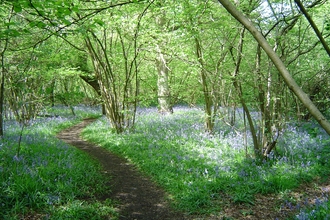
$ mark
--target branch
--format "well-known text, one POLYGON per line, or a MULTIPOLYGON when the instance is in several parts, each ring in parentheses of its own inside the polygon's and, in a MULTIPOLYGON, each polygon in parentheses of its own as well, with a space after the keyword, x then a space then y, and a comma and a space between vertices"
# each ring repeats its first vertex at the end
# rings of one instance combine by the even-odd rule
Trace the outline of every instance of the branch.
MULTIPOLYGON (((129 1, 116 4, 112 4, 106 7, 99 8, 95 9, 90 9, 93 10, 93 11, 85 15, 73 20, 71 23, 59 27, 48 17, 43 15, 40 10, 39 10, 33 5, 32 0, 29 0, 29 3, 32 8, 36 11, 37 15, 43 19, 45 21, 49 22, 53 27, 57 27, 57 30, 54 31, 47 27, 43 28, 51 33, 50 34, 42 39, 35 43, 33 47, 34 48, 41 43, 47 40, 51 37, 53 36, 57 36, 61 38, 71 46, 80 51, 85 51, 85 50, 75 45, 67 39, 59 34, 61 31, 65 29, 81 22, 83 22, 88 19, 105 10, 112 8, 118 7, 129 4, 134 3, 138 3, 143 1, 145 0, 133 1, 129 1)), ((25 19, 30 22, 32 21, 27 19, 25 19)))
POLYGON ((321 33, 318 29, 316 25, 307 11, 303 5, 300 0, 294 0, 297 5, 302 13, 303 13, 305 17, 308 21, 313 29, 315 33, 319 39, 324 48, 328 54, 329 58, 330 56, 330 49, 323 37, 321 33))
POLYGON ((238 10, 229 0, 218 0, 220 4, 222 4, 227 11, 238 21, 248 29, 251 34, 260 45, 274 64, 278 71, 281 75, 289 89, 293 91, 294 93, 303 104, 323 128, 330 136, 330 124, 307 95, 298 85, 290 74, 283 62, 275 52, 270 45, 249 19, 245 17, 243 13, 238 10))

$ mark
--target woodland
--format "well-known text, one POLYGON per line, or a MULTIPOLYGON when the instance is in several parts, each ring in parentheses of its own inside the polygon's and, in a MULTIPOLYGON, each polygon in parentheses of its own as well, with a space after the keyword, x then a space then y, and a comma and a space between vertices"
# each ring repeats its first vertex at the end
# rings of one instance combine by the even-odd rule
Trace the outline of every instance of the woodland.
MULTIPOLYGON (((40 120, 61 117, 62 113, 81 120, 85 116, 97 115, 101 118, 83 134, 86 139, 104 146, 130 160, 173 195, 171 200, 182 212, 213 215, 218 192, 229 189, 233 203, 253 205, 257 194, 287 192, 303 184, 321 180, 320 185, 328 181, 329 167, 330 102, 330 2, 326 0, 203 0, 46 0, 0 0, 0 130, 2 154, 21 162, 20 157, 28 157, 24 134, 40 120), (228 176, 227 182, 218 181, 219 173, 234 171, 226 162, 219 164, 218 151, 229 152, 229 148, 237 150, 241 156, 228 153, 228 160, 247 165, 253 163, 257 169, 286 166, 265 189, 259 186, 264 184, 266 177, 251 188, 235 189, 228 181, 242 181, 228 176), (169 155, 167 168, 152 164, 146 157, 158 158, 160 154, 169 155), (176 183, 170 167, 172 163, 177 163, 178 172, 186 171, 190 175, 176 183), (134 142, 137 134, 145 134, 145 155, 138 155, 138 150, 144 148, 134 142), (17 133, 13 150, 5 148, 13 134, 11 127, 15 123, 17 133), (303 163, 303 169, 315 165, 310 174, 299 171, 303 163), (284 179, 288 167, 298 172, 284 179), (205 182, 191 181, 192 175, 197 179, 203 176, 205 182), (201 195, 196 192, 202 185, 207 186, 201 195), (81 110, 82 106, 98 110, 81 110), (183 187, 179 193, 175 184, 183 187), (199 159, 205 162, 200 168, 199 159), (196 168, 188 167, 196 162, 196 168), (107 147, 111 142, 114 147, 107 147), (182 146, 187 146, 186 153, 182 146)), ((330 202, 323 198, 319 209, 311 208, 312 212, 296 210, 298 219, 322 219, 330 213, 330 202)), ((21 195, 10 196, 10 190, 1 195, 4 216, 20 216, 17 210, 13 213, 7 204, 14 204, 21 195)), ((10 174, 5 174, 6 159, 0 159, 0 179, 9 178, 10 174)), ((243 165, 235 171, 242 180, 258 170, 244 172, 243 165)), ((53 135, 60 130, 54 125, 50 125, 53 135)), ((252 215, 248 208, 244 207, 244 216, 252 215)), ((40 209, 24 205, 30 211, 40 209)), ((7 184, 1 185, 4 193, 7 184)), ((55 200, 59 206, 63 201, 55 200)), ((42 201, 48 201, 46 194, 42 201)))

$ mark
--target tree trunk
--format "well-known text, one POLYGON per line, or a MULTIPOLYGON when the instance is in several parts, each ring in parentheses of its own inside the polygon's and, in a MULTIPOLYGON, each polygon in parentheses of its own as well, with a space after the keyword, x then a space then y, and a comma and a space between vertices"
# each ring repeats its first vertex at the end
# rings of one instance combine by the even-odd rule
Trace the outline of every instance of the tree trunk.
POLYGON ((50 94, 49 96, 51 104, 51 107, 54 107, 55 105, 55 88, 56 80, 54 79, 53 78, 51 83, 50 90, 50 94))
MULTIPOLYGON (((97 79, 95 78, 97 77, 82 75, 80 75, 81 80, 82 79, 94 89, 101 98, 101 91, 99 83, 97 79)), ((105 107, 104 103, 102 103, 102 114, 104 115, 106 114, 105 107)))
POLYGON ((212 99, 208 86, 207 78, 205 69, 205 65, 204 63, 202 49, 199 39, 196 37, 195 36, 196 51, 198 62, 200 63, 201 69, 200 71, 202 84, 203 91, 205 104, 205 115, 206 113, 205 120, 205 128, 207 132, 211 133, 213 132, 214 122, 214 116, 212 113, 212 99))
MULTIPOLYGON (((158 74, 157 84, 158 88, 158 104, 159 112, 163 114, 169 114, 173 113, 170 90, 168 79, 168 75, 169 69, 167 65, 167 60, 162 51, 164 47, 165 48, 168 41, 168 37, 164 36, 160 37, 158 37, 155 39, 159 42, 156 43, 157 54, 156 63, 158 74)), ((166 24, 167 24, 166 14, 165 10, 161 10, 159 14, 155 17, 155 21, 160 32, 167 32, 166 24)), ((160 3, 161 8, 162 7, 162 3, 160 3)))
POLYGON ((300 0, 294 0, 297 5, 302 13, 304 14, 305 18, 306 18, 313 29, 327 53, 330 58, 330 49, 327 43, 323 37, 321 32, 319 30, 311 17, 305 8, 300 0))
POLYGON ((276 140, 273 141, 272 126, 275 126, 274 122, 272 119, 271 114, 275 115, 276 108, 273 109, 273 112, 271 112, 271 90, 272 80, 271 75, 269 69, 266 79, 266 92, 263 85, 263 78, 260 67, 261 63, 261 48, 259 44, 257 47, 256 65, 257 81, 257 86, 259 94, 258 96, 259 100, 259 106, 261 114, 261 124, 259 134, 260 135, 259 142, 261 144, 263 152, 263 156, 267 156, 276 145, 276 140))
MULTIPOLYGON (((234 73, 232 78, 233 84, 237 92, 244 111, 248 120, 249 125, 253 142, 254 147, 254 151, 255 157, 260 158, 261 152, 260 145, 258 141, 256 132, 252 117, 249 110, 247 105, 246 104, 241 86, 241 84, 238 79, 238 76, 240 72, 240 68, 242 59, 243 47, 244 41, 245 29, 244 26, 240 32, 240 37, 238 45, 237 57, 237 61, 235 63, 235 68, 234 73)), ((234 61, 236 60, 233 57, 234 61)))
MULTIPOLYGON (((110 122, 117 133, 121 133, 124 129, 123 118, 121 117, 123 113, 120 108, 119 99, 117 95, 117 91, 115 85, 114 75, 112 72, 111 65, 107 59, 107 54, 105 48, 101 47, 102 54, 99 53, 93 45, 90 38, 86 36, 85 42, 92 60, 95 74, 99 84, 100 88, 101 95, 104 102, 106 114, 107 118, 109 118, 110 122), (103 60, 106 59, 106 61, 103 60)), ((100 41, 95 40, 100 44, 100 41)))
POLYGON ((4 114, 4 108, 3 110, 4 102, 4 90, 5 70, 3 57, 4 53, 1 54, 2 65, 1 76, 0 93, 0 136, 1 138, 4 134, 3 122, 4 114))
POLYGON ((163 114, 166 114, 173 113, 173 107, 172 109, 170 90, 168 80, 168 69, 166 59, 160 50, 159 46, 158 49, 158 58, 156 59, 156 63, 158 74, 158 79, 157 83, 158 89, 158 96, 159 112, 163 114))
MULTIPOLYGON (((2 50, 0 55, 1 57, 1 75, 0 94, 0 136, 1 138, 4 134, 3 122, 4 116, 4 94, 5 76, 7 70, 5 66, 5 53, 7 49, 9 40, 8 36, 6 37, 4 41, 4 45, 3 50, 2 50)), ((12 15, 11 13, 9 17, 8 23, 10 23, 12 15)), ((9 29, 9 26, 7 26, 7 29, 9 29)))
POLYGON ((307 95, 298 85, 292 77, 286 68, 284 64, 277 54, 273 50, 269 44, 263 36, 257 29, 250 20, 245 17, 229 0, 218 0, 220 4, 222 4, 230 14, 248 29, 253 36, 260 45, 264 50, 268 56, 272 61, 279 72, 282 76, 286 84, 294 93, 313 116, 330 136, 330 124, 323 115, 314 104, 307 95))

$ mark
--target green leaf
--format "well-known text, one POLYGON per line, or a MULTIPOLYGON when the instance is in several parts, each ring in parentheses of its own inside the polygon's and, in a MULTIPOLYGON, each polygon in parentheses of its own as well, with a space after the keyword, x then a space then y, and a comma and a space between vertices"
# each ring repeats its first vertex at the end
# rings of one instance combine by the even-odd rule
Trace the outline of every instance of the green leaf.
POLYGON ((15 4, 13 10, 17 13, 18 13, 22 11, 22 8, 20 4, 15 4))
POLYGON ((14 37, 20 36, 20 34, 17 30, 13 29, 7 29, 5 32, 5 34, 9 36, 14 37))
POLYGON ((327 23, 325 29, 325 30, 329 31, 330 29, 330 23, 327 23))
POLYGON ((59 14, 64 17, 64 16, 72 14, 71 13, 71 11, 67 8, 60 7, 59 9, 58 7, 58 14, 59 14))
POLYGON ((80 12, 79 8, 77 6, 73 6, 75 7, 72 7, 72 11, 75 12, 80 12))
POLYGON ((37 25, 38 28, 44 29, 47 25, 46 24, 42 22, 38 22, 37 25))
POLYGON ((62 19, 62 22, 66 25, 70 25, 72 23, 70 21, 66 19, 62 19))
POLYGON ((33 21, 29 23, 29 26, 32 27, 37 27, 42 29, 46 27, 48 25, 40 21, 33 21))
POLYGON ((18 25, 17 24, 16 22, 7 22, 9 23, 4 23, 4 24, 6 27, 18 25))
POLYGON ((36 27, 38 22, 37 21, 33 21, 29 23, 29 26, 32 27, 36 27))
POLYGON ((102 26, 106 25, 105 24, 105 22, 100 19, 94 19, 94 22, 99 25, 102 26))

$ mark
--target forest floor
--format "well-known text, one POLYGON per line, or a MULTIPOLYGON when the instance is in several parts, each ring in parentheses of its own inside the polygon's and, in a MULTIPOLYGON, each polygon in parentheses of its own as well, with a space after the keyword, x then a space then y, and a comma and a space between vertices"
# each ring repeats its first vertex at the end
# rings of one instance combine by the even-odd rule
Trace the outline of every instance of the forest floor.
POLYGON ((297 212, 295 205, 304 206, 304 203, 313 204, 319 198, 330 193, 330 181, 303 185, 298 188, 287 193, 285 196, 296 204, 291 204, 287 202, 283 204, 283 198, 278 195, 257 195, 253 204, 237 204, 231 201, 230 195, 222 195, 223 200, 220 205, 223 207, 223 211, 216 216, 209 216, 205 217, 201 216, 186 215, 172 209, 166 199, 166 193, 155 183, 138 170, 130 163, 126 160, 102 148, 81 139, 80 133, 88 124, 92 123, 95 119, 86 119, 81 123, 76 125, 59 133, 58 137, 67 143, 81 150, 86 152, 100 162, 103 168, 103 172, 111 178, 109 185, 110 191, 103 194, 99 199, 111 199, 118 202, 119 220, 171 220, 206 219, 210 220, 217 219, 285 219, 289 216, 297 212), (281 208, 274 208, 279 206, 280 204, 281 208))
POLYGON ((118 202, 119 219, 140 220, 177 220, 185 219, 184 214, 173 211, 165 198, 165 192, 148 178, 140 172, 131 164, 126 160, 117 156, 102 148, 81 139, 80 136, 81 131, 90 123, 96 119, 85 119, 83 122, 59 133, 58 138, 73 146, 86 152, 100 162, 102 166, 104 174, 110 176, 110 180, 109 185, 110 191, 102 195, 101 199, 111 199, 118 202))

